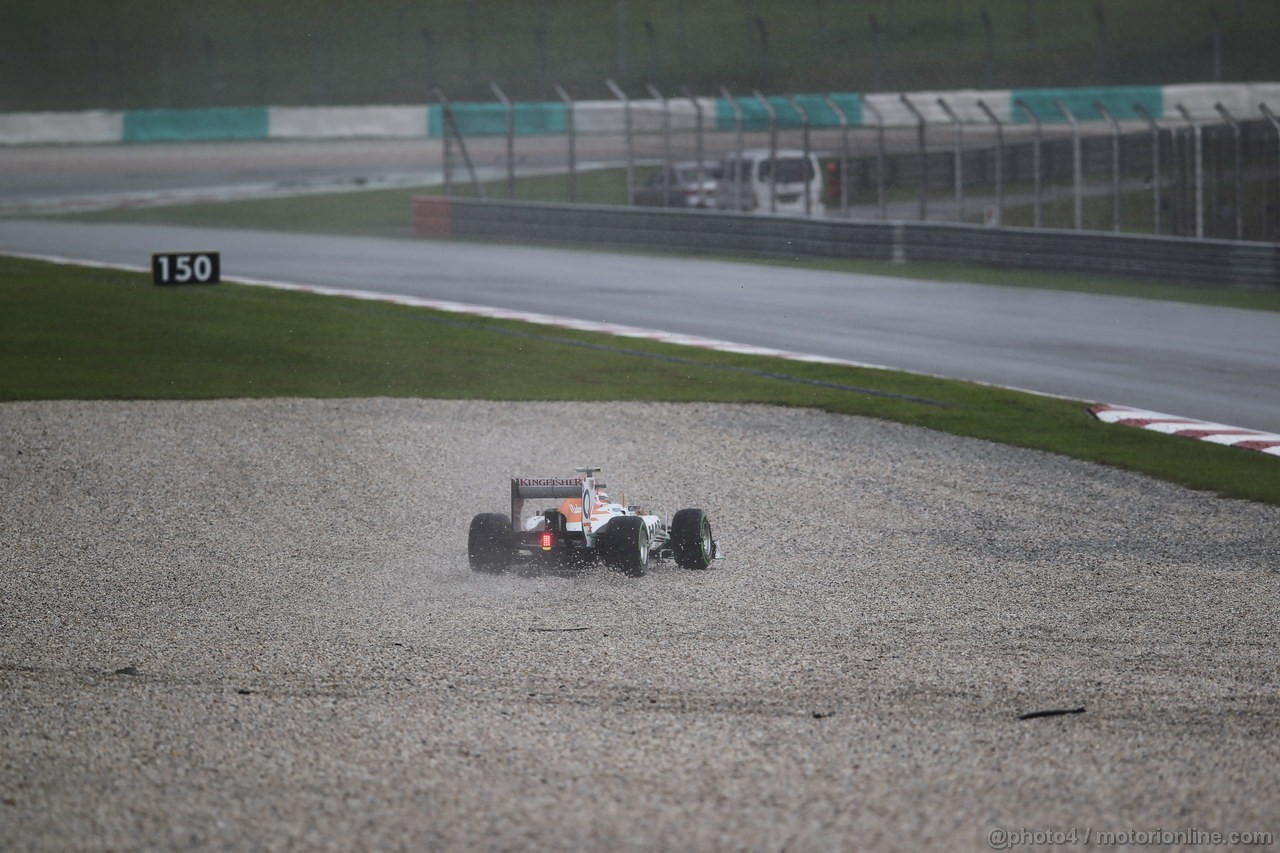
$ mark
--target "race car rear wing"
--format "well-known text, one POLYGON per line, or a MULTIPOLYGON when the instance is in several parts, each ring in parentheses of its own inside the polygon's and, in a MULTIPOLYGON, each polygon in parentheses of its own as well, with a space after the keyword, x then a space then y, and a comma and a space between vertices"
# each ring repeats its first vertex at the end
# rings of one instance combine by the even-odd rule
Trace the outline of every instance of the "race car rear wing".
POLYGON ((582 501, 582 506, 593 507, 596 501, 597 484, 593 475, 599 468, 579 468, 585 476, 566 478, 549 477, 543 478, 511 478, 511 517, 513 529, 518 531, 523 521, 524 502, 528 499, 539 499, 576 498, 582 501))

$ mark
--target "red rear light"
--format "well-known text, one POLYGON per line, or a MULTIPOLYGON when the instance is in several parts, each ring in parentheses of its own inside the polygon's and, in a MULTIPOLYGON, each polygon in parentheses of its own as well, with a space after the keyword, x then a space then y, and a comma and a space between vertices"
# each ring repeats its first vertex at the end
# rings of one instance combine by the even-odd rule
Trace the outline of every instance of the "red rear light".
POLYGON ((540 534, 540 545, 543 550, 551 550, 554 543, 554 533, 550 531, 545 531, 540 534))

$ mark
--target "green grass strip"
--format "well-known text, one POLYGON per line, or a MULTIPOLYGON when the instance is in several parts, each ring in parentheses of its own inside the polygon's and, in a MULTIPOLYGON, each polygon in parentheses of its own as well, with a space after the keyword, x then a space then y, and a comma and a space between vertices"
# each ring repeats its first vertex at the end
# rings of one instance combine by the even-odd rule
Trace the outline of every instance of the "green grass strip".
POLYGON ((711 351, 384 304, 232 284, 182 288, 156 288, 144 274, 0 257, 0 400, 101 399, 203 399, 245 397, 408 397, 444 399, 719 402, 796 406, 885 419, 1126 468, 1217 494, 1280 505, 1280 463, 1267 455, 1096 422, 1081 403, 907 373, 798 362, 711 351))

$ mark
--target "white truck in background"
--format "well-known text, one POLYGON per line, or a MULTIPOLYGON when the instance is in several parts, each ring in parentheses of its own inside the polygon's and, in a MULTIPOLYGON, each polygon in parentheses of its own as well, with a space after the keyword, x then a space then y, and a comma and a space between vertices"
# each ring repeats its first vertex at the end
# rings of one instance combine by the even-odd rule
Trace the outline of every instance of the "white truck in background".
POLYGON ((823 177, 817 155, 796 149, 779 149, 775 151, 764 148, 731 153, 722 161, 720 178, 716 191, 716 207, 723 210, 796 215, 824 216, 825 211, 823 201, 823 177))

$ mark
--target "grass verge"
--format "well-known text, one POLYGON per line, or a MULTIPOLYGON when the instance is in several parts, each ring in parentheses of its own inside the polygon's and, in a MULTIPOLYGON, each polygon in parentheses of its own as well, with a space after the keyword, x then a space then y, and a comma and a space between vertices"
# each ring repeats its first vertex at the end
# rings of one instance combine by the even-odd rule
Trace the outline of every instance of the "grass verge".
POLYGON ((735 355, 418 309, 230 284, 211 287, 155 288, 144 274, 72 267, 0 257, 0 400, 75 399, 202 399, 236 397, 400 397, 513 400, 631 400, 737 402, 810 407, 832 412, 881 418, 1126 468, 1225 496, 1280 505, 1280 463, 1265 455, 1099 423, 1079 403, 917 375, 735 355))

